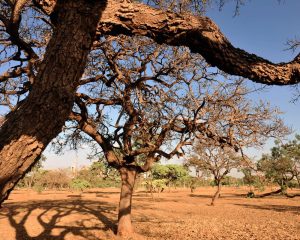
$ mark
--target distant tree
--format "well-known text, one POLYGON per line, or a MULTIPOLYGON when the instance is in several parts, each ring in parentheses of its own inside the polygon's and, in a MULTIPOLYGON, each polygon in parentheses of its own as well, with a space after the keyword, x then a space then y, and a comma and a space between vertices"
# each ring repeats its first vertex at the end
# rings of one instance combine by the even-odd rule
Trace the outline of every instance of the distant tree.
POLYGON ((60 189, 69 188, 71 180, 71 177, 66 170, 67 169, 58 169, 56 170, 48 170, 44 171, 41 177, 39 178, 38 183, 41 186, 45 188, 52 189, 60 189))
POLYGON ((229 96, 228 92, 224 96, 219 93, 219 96, 213 100, 220 104, 212 110, 208 118, 207 125, 212 118, 218 119, 215 125, 210 127, 214 129, 214 134, 218 136, 222 136, 222 139, 231 139, 231 144, 224 144, 213 137, 209 138, 198 138, 194 146, 194 152, 187 160, 187 165, 194 166, 197 172, 202 171, 207 171, 212 174, 218 187, 216 192, 211 203, 212 206, 219 195, 221 187, 221 183, 225 176, 229 173, 232 168, 243 167, 244 163, 250 164, 249 160, 242 150, 246 147, 261 147, 269 137, 281 138, 291 132, 277 116, 281 112, 277 109, 271 110, 269 105, 261 102, 257 105, 254 104, 246 98, 247 92, 247 88, 241 87, 236 89, 233 95, 229 96))
POLYGON ((154 165, 150 172, 151 172, 151 176, 154 180, 159 179, 164 180, 167 187, 170 187, 170 184, 176 184, 176 182, 180 182, 184 180, 189 176, 189 172, 188 171, 184 166, 176 164, 167 164, 165 165, 158 164, 154 165))
POLYGON ((104 159, 100 159, 99 161, 96 161, 92 163, 92 164, 89 168, 89 170, 94 178, 98 178, 116 180, 119 176, 119 175, 116 169, 110 166, 104 159))
POLYGON ((40 183, 37 182, 40 180, 43 170, 42 171, 43 166, 43 162, 45 162, 46 158, 43 154, 40 158, 31 169, 25 176, 25 177, 17 184, 22 185, 27 188, 31 188, 35 185, 40 183))
POLYGON ((300 136, 296 135, 295 139, 285 144, 281 144, 278 142, 276 142, 276 146, 271 149, 271 154, 264 154, 257 164, 257 169, 263 172, 266 178, 270 181, 279 185, 280 189, 276 191, 262 195, 263 196, 267 196, 273 194, 280 193, 290 197, 287 193, 287 189, 292 180, 297 180, 299 185, 300 161, 300 136))
POLYGON ((159 193, 164 191, 167 187, 170 191, 170 188, 173 184, 176 188, 177 184, 181 184, 185 182, 190 185, 192 184, 190 181, 191 176, 190 176, 188 171, 187 168, 182 165, 174 164, 162 164, 156 163, 151 169, 144 179, 143 183, 148 191, 150 191, 152 198, 154 198, 153 192, 157 192, 159 197, 159 193))
POLYGON ((250 186, 252 186, 255 182, 255 177, 252 172, 252 169, 250 168, 245 167, 247 168, 242 168, 241 171, 244 175, 243 180, 244 184, 246 184, 250 186))
POLYGON ((120 182, 120 178, 117 170, 114 168, 108 165, 106 161, 103 161, 103 159, 101 159, 98 161, 93 162, 91 166, 82 168, 77 173, 75 177, 72 181, 72 184, 73 188, 76 188, 75 184, 76 185, 80 186, 77 188, 80 189, 82 185, 83 189, 88 187, 86 186, 93 187, 98 187, 117 186, 120 182))
POLYGON ((193 155, 189 157, 186 161, 186 165, 193 167, 198 171, 207 171, 213 176, 215 185, 218 187, 215 193, 212 198, 211 205, 214 205, 216 200, 219 198, 221 190, 222 183, 225 179, 225 178, 230 172, 233 168, 237 168, 243 165, 244 160, 241 156, 236 153, 234 149, 227 147, 222 147, 210 145, 211 146, 203 146, 202 144, 198 144, 194 146, 194 151, 193 155))
POLYGON ((89 188, 91 187, 91 183, 84 179, 76 178, 74 179, 72 179, 71 183, 70 181, 70 185, 71 189, 82 191, 85 189, 89 188))
POLYGON ((255 196, 254 190, 257 189, 260 191, 262 191, 266 182, 266 180, 264 176, 258 173, 261 173, 257 171, 256 171, 254 167, 243 167, 240 171, 244 174, 243 179, 243 183, 249 186, 249 191, 247 194, 247 196, 252 198, 253 197, 255 196))

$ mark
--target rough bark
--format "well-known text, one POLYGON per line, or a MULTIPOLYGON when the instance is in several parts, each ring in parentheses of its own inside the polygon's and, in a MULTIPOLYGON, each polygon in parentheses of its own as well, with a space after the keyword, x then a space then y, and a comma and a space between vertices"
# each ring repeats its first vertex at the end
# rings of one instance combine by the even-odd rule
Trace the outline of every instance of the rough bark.
POLYGON ((137 172, 134 166, 130 167, 123 167, 119 170, 121 178, 121 189, 119 206, 118 223, 118 227, 117 234, 120 236, 130 236, 134 231, 131 220, 131 214, 132 198, 134 187, 137 172))
POLYGON ((0 203, 4 201, 17 182, 30 168, 33 165, 47 145, 60 131, 71 111, 73 104, 77 84, 83 73, 86 63, 88 54, 95 36, 97 24, 99 21, 101 10, 104 6, 104 2, 80 0, 75 1, 67 0, 62 0, 57 2, 56 6, 51 19, 56 19, 53 36, 48 45, 44 59, 39 68, 36 80, 29 95, 19 108, 12 112, 6 117, 5 121, 0 130, 0 167, 1 171, 0 180, 0 203))
POLYGON ((221 190, 221 182, 218 182, 217 185, 217 190, 214 195, 211 202, 211 206, 214 206, 215 205, 215 201, 219 198, 221 190))
MULTIPOLYGON (((170 12, 164 12, 160 10, 152 8, 146 5, 134 2, 109 0, 106 8, 99 24, 99 33, 105 34, 116 35, 122 34, 147 36, 159 43, 164 43, 169 45, 189 47, 192 52, 201 54, 206 60, 210 64, 217 67, 227 73, 248 78, 256 82, 271 85, 289 85, 298 83, 300 80, 300 54, 292 62, 275 64, 254 54, 249 53, 239 48, 235 48, 223 34, 215 23, 210 19, 206 17, 197 17, 190 14, 177 14, 170 12)), ((53 0, 36 0, 48 14, 52 12, 52 6, 57 1, 53 0)))

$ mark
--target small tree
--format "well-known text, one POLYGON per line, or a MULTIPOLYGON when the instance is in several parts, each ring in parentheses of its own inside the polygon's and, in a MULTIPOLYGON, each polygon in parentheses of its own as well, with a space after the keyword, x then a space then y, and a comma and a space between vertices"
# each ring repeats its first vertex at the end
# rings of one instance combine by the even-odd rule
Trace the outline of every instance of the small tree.
POLYGON ((77 179, 73 179, 70 183, 70 187, 75 190, 83 191, 84 189, 92 187, 91 186, 91 185, 87 180, 76 178, 77 179))
POLYGON ((208 171, 213 176, 215 185, 218 187, 215 193, 212 198, 211 205, 214 205, 215 201, 219 198, 220 195, 222 182, 231 169, 236 168, 242 165, 243 159, 239 156, 237 154, 232 148, 224 147, 212 146, 214 145, 208 146, 204 146, 198 143, 194 148, 194 154, 187 159, 187 165, 190 166, 195 167, 197 171, 208 171))
MULTIPOLYGON (((72 181, 72 186, 79 185, 86 186, 82 188, 82 189, 90 187, 100 187, 115 186, 119 184, 120 180, 119 175, 117 170, 111 167, 105 162, 101 159, 98 161, 93 162, 91 166, 87 168, 83 168, 79 170, 75 177, 72 181)), ((77 188, 80 189, 80 187, 77 188)))
POLYGON ((188 171, 184 166, 176 164, 169 164, 165 165, 157 164, 151 169, 151 176, 154 180, 161 179, 159 180, 164 180, 167 187, 171 188, 171 184, 175 184, 182 181, 186 179, 189 175, 188 171))
POLYGON ((278 142, 276 142, 276 146, 271 149, 271 154, 264 154, 260 160, 258 161, 257 166, 258 170, 263 172, 266 178, 271 182, 278 184, 280 188, 279 190, 263 195, 264 196, 279 193, 289 196, 287 193, 287 189, 292 180, 297 180, 299 185, 300 161, 300 136, 296 135, 295 139, 285 144, 281 144, 278 142))
POLYGON ((38 182, 40 179, 43 172, 42 170, 43 166, 43 162, 45 162, 46 158, 44 155, 41 155, 40 159, 37 161, 31 169, 30 172, 27 173, 24 178, 20 180, 19 185, 19 186, 23 186, 27 188, 31 188, 35 185, 36 185, 40 184, 38 182))
POLYGON ((237 131, 247 134, 256 130, 258 124, 264 125, 264 131, 270 133, 282 126, 282 122, 274 116, 278 113, 277 109, 273 109, 263 102, 254 107, 244 97, 248 91, 241 80, 235 80, 228 84, 215 79, 216 75, 226 76, 221 73, 217 73, 203 62, 202 58, 196 55, 192 56, 186 48, 175 48, 155 45, 148 39, 129 40, 126 36, 117 38, 102 38, 103 42, 96 45, 90 55, 90 62, 86 69, 85 78, 81 80, 75 99, 76 103, 66 125, 63 141, 68 140, 72 143, 77 141, 94 142, 97 153, 102 152, 108 164, 119 172, 121 177, 121 192, 120 197, 118 235, 130 235, 133 231, 131 220, 131 207, 132 197, 135 181, 138 174, 150 170, 153 164, 163 157, 168 159, 176 155, 182 156, 187 145, 191 145, 195 138, 205 141, 211 139, 224 145, 239 147, 239 142, 232 132, 237 131), (275 120, 269 126, 263 124, 265 120, 275 120), (224 128, 225 134, 220 134, 220 128, 224 128))
POLYGON ((244 175, 243 179, 243 183, 249 186, 249 191, 246 196, 251 198, 255 196, 254 190, 257 189, 260 191, 264 190, 264 186, 265 180, 264 176, 258 175, 256 171, 252 168, 250 167, 244 167, 246 168, 242 168, 241 171, 244 175))
POLYGON ((43 172, 43 174, 39 180, 39 185, 50 189, 59 189, 68 188, 71 181, 71 177, 70 176, 67 172, 66 169, 59 169, 55 170, 47 170, 43 172))

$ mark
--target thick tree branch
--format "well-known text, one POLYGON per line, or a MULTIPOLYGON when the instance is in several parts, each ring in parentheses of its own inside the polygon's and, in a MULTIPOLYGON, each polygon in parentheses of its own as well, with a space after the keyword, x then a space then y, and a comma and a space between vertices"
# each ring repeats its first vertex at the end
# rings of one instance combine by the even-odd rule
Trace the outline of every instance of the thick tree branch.
POLYGON ((80 129, 94 139, 101 147, 105 155, 107 160, 110 165, 115 167, 118 168, 121 166, 120 160, 118 158, 115 154, 111 145, 109 139, 105 138, 103 135, 98 132, 96 126, 93 125, 88 119, 84 119, 80 114, 73 112, 69 115, 69 120, 73 120, 78 122, 80 129))
MULTIPOLYGON (((196 17, 191 15, 177 14, 170 12, 165 12, 155 9, 143 4, 135 3, 120 2, 114 0, 110 0, 102 16, 99 26, 99 34, 119 35, 119 34, 147 36, 159 43, 163 43, 176 46, 187 46, 192 52, 201 54, 206 60, 210 64, 217 67, 227 73, 240 76, 251 79, 252 81, 269 85, 290 85, 299 83, 300 79, 300 54, 293 61, 286 63, 280 63, 276 64, 269 61, 254 54, 251 54, 239 48, 235 48, 223 34, 215 23, 210 19, 206 17, 196 17)), ((43 10, 49 14, 53 5, 56 1, 40 0, 36 1, 43 10)))
POLYGON ((28 67, 19 67, 17 68, 16 68, 11 71, 4 72, 1 76, 0 74, 0 82, 2 82, 6 81, 11 78, 21 77, 20 76, 25 73, 26 73, 30 72, 29 71, 28 67))

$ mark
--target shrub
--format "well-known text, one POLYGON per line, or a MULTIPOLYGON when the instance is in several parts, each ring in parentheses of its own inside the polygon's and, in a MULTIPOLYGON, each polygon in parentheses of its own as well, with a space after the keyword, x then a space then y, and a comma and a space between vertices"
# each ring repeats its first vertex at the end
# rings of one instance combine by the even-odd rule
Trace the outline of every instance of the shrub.
POLYGON ((33 187, 33 188, 37 193, 41 194, 43 190, 44 191, 45 190, 44 186, 43 186, 39 184, 35 184, 33 187))
POLYGON ((83 191, 83 190, 91 187, 91 185, 88 181, 81 179, 76 178, 78 179, 73 179, 71 182, 70 187, 75 190, 78 190, 83 191))
POLYGON ((253 191, 249 191, 247 194, 247 198, 254 198, 255 196, 254 192, 253 191))

